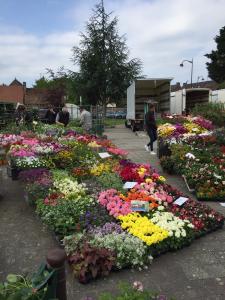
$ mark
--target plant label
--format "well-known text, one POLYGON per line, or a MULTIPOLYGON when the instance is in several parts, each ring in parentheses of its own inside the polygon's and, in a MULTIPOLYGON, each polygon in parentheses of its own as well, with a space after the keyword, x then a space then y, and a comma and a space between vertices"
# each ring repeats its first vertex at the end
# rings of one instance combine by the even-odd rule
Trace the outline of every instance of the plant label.
POLYGON ((125 189, 131 189, 138 183, 136 182, 126 182, 123 187, 125 189))
POLYGON ((135 211, 140 212, 148 212, 149 210, 149 203, 146 201, 136 200, 132 200, 131 203, 131 210, 137 212, 135 211))
POLYGON ((189 198, 184 197, 180 197, 174 201, 173 204, 179 205, 180 206, 184 204, 188 199, 189 201, 189 198))
POLYGON ((100 157, 104 159, 105 158, 111 157, 111 155, 107 152, 101 152, 103 153, 98 153, 100 157))
POLYGON ((220 203, 221 206, 225 207, 225 203, 220 203))

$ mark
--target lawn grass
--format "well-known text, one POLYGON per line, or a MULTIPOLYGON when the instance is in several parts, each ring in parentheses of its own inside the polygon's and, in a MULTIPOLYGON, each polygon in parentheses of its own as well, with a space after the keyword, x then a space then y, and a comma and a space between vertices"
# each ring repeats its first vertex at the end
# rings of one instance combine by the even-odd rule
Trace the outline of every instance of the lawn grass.
POLYGON ((106 118, 104 122, 104 125, 108 127, 110 127, 118 125, 125 124, 125 119, 120 119, 106 118))

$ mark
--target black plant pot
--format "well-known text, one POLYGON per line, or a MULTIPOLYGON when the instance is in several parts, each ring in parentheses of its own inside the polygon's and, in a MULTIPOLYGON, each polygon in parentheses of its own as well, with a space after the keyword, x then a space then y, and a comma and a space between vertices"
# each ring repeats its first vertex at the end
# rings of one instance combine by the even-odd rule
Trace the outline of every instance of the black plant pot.
POLYGON ((18 180, 19 172, 20 174, 21 169, 14 167, 12 167, 8 166, 7 168, 7 172, 8 176, 12 178, 12 180, 18 180))
POLYGON ((168 144, 163 142, 164 141, 159 141, 158 144, 158 158, 161 158, 163 156, 171 156, 171 151, 168 144))

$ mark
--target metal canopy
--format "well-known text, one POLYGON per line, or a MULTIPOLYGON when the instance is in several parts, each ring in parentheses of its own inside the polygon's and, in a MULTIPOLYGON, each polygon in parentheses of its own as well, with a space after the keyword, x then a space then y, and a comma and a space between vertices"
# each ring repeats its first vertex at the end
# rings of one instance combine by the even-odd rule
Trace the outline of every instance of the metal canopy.
POLYGON ((141 79, 135 80, 136 89, 146 89, 150 88, 151 89, 156 88, 160 86, 165 83, 170 82, 174 78, 150 78, 146 79, 141 79))

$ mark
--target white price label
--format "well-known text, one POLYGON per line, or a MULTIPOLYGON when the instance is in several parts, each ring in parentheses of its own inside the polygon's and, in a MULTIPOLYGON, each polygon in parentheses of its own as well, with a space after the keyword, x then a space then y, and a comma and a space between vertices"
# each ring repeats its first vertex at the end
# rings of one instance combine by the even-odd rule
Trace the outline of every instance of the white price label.
POLYGON ((99 156, 102 158, 107 158, 112 156, 107 152, 101 152, 103 153, 99 153, 99 156))
POLYGON ((190 198, 180 197, 174 201, 173 204, 179 205, 180 206, 184 204, 184 203, 190 198))
POLYGON ((123 187, 125 189, 131 189, 138 183, 136 182, 126 182, 123 187))

